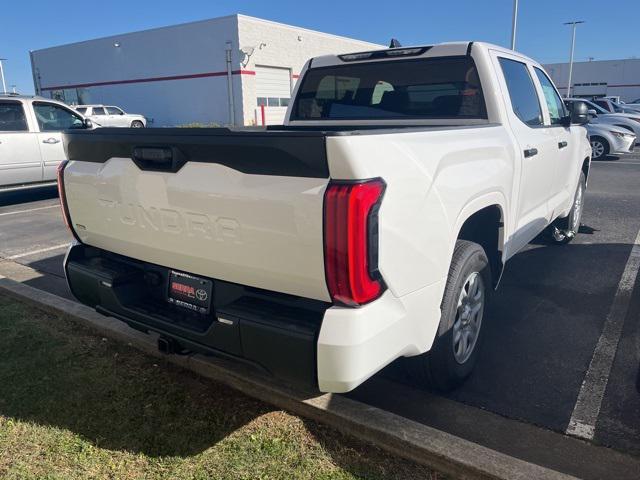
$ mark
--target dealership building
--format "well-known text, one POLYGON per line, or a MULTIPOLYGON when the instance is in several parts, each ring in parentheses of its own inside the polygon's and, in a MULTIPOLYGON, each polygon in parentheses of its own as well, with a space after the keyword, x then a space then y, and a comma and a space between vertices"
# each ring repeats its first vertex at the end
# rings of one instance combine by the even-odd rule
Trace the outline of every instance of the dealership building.
POLYGON ((378 45, 237 14, 224 17, 108 37, 38 50, 30 52, 36 94, 59 99, 71 105, 84 104, 100 104, 117 105, 129 112, 143 114, 157 126, 176 126, 190 124, 248 125, 281 122, 290 99, 293 87, 305 62, 311 57, 382 48, 378 45))
MULTIPOLYGON (((630 102, 640 98, 640 59, 623 59, 621 60, 610 60, 579 62, 573 63, 571 95, 581 97, 619 96, 623 101, 630 102)), ((544 66, 558 88, 561 94, 566 95, 569 70, 569 63, 557 63, 544 66)))

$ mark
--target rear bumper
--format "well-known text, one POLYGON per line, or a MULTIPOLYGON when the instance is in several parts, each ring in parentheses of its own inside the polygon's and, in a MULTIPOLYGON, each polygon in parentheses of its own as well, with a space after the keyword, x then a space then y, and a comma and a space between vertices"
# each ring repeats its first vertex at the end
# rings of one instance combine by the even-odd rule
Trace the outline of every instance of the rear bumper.
POLYGON ((120 319, 136 329, 155 332, 177 341, 180 346, 196 352, 227 357, 258 367, 278 378, 303 387, 338 393, 350 391, 399 357, 421 354, 430 349, 439 324, 443 282, 439 282, 401 297, 395 297, 389 289, 378 300, 359 308, 333 307, 328 303, 266 291, 212 279, 214 283, 212 312, 205 316, 187 311, 166 302, 169 268, 140 261, 77 243, 70 248, 65 259, 65 271, 71 292, 81 302, 96 309, 100 313, 120 319))
POLYGON ((325 313, 318 339, 318 383, 320 391, 340 393, 352 390, 399 357, 417 355, 430 350, 438 328, 440 319, 440 306, 444 286, 444 282, 438 282, 401 297, 395 297, 389 289, 378 300, 359 308, 330 307, 325 313))
POLYGON ((136 329, 155 332, 175 340, 182 347, 195 352, 228 357, 257 367, 283 380, 308 388, 317 388, 316 363, 316 341, 324 312, 329 305, 322 302, 269 292, 220 281, 214 279, 214 306, 210 314, 202 315, 168 304, 165 296, 168 289, 168 268, 139 261, 80 244, 71 247, 65 259, 65 271, 70 291, 80 302, 94 308, 100 313, 120 319, 136 329))

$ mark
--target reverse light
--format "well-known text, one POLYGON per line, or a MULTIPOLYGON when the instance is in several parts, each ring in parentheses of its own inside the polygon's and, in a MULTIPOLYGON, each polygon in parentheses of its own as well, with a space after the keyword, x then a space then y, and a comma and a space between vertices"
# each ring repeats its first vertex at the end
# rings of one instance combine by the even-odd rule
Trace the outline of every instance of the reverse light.
POLYGON ((325 192, 324 209, 325 267, 328 287, 331 297, 334 302, 353 307, 362 305, 378 298, 383 292, 385 287, 378 271, 378 212, 386 185, 381 178, 362 182, 331 182, 325 192))
POLYGON ((66 226, 73 236, 75 240, 81 243, 79 238, 72 227, 70 216, 69 214, 64 183, 64 171, 69 161, 65 160, 58 165, 57 170, 57 185, 59 197, 60 204, 64 221, 66 226))

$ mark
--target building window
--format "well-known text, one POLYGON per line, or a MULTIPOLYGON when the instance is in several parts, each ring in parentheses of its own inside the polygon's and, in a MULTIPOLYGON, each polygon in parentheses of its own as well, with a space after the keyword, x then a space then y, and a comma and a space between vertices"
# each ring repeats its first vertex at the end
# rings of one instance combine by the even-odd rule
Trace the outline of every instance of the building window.
POLYGON ((290 98, 269 97, 257 97, 257 106, 259 107, 263 106, 276 107, 284 107, 289 106, 290 98))

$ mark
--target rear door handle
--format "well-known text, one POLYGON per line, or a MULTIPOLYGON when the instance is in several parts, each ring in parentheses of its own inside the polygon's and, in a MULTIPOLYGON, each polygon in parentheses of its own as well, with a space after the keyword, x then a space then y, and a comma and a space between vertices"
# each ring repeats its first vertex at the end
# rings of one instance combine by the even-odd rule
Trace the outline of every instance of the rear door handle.
POLYGON ((531 148, 524 150, 524 157, 527 158, 532 157, 538 154, 538 152, 537 148, 531 148))
POLYGON ((55 138, 50 138, 43 140, 43 143, 48 144, 56 144, 60 142, 60 140, 55 138))
POLYGON ((558 143, 558 148, 560 149, 564 148, 568 146, 568 142, 566 141, 562 141, 558 143))

